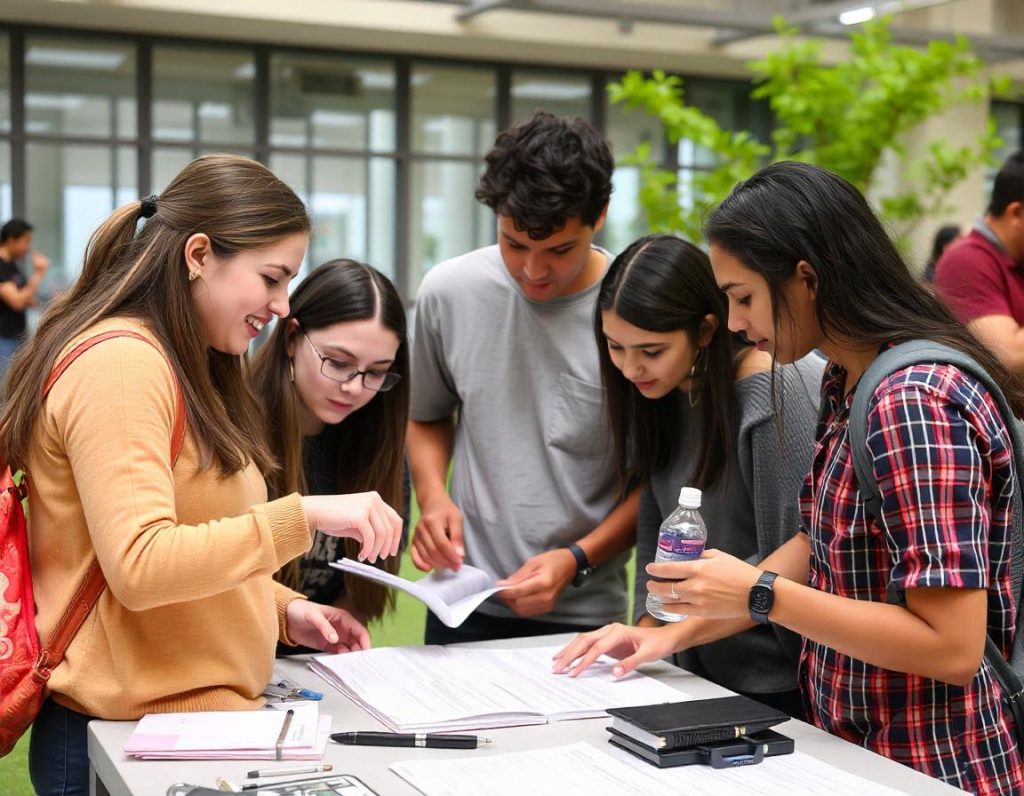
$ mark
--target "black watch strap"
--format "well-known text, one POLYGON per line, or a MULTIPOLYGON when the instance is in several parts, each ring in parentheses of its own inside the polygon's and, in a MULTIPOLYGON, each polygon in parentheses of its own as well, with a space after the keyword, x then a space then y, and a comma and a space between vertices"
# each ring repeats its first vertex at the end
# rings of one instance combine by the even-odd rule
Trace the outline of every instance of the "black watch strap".
POLYGON ((576 573, 572 582, 572 586, 580 586, 586 578, 593 570, 585 552, 578 544, 574 543, 564 547, 574 556, 576 563, 576 573))

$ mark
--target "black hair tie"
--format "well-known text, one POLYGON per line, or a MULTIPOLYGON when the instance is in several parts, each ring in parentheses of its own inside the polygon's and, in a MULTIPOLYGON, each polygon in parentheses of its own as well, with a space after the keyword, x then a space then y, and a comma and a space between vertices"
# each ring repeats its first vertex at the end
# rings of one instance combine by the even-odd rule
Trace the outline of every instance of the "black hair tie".
POLYGON ((140 212, 142 217, 148 219, 155 215, 157 208, 157 194, 153 194, 141 200, 140 201, 140 212))

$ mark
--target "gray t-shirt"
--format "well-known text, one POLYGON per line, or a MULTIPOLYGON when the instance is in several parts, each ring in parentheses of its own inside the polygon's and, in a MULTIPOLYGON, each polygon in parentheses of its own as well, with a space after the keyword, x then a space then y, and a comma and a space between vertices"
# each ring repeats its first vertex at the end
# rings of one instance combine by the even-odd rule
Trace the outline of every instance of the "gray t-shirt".
MULTIPOLYGON (((616 480, 593 322, 599 283, 571 295, 540 302, 528 300, 508 272, 495 245, 438 264, 425 275, 418 295, 412 363, 412 419, 428 423, 458 413, 450 494, 463 515, 466 561, 498 577, 508 576, 534 555, 574 542, 591 532, 615 508, 616 480)), ((601 565, 581 587, 566 587, 553 612, 532 618, 544 621, 596 625, 624 619, 627 609, 626 553, 601 565)), ((479 609, 487 615, 508 617, 515 615, 494 597, 479 609)))
MULTIPOLYGON (((756 373, 737 382, 738 417, 734 429, 735 451, 730 467, 712 488, 703 492, 700 512, 708 530, 707 547, 721 550, 756 564, 800 530, 799 492, 811 464, 824 360, 813 353, 796 363, 778 368, 775 386, 775 405, 782 407, 783 425, 776 423, 770 373, 756 373)), ((778 626, 759 626, 732 637, 684 651, 677 659, 678 664, 729 688, 752 693, 773 693, 797 689, 796 671, 801 641, 799 636, 778 626)), ((647 593, 645 565, 654 560, 660 523, 676 506, 680 488, 688 484, 695 468, 701 420, 700 409, 692 409, 681 391, 673 397, 673 414, 677 423, 671 460, 666 467, 654 474, 642 497, 638 522, 634 621, 644 613, 647 593)))

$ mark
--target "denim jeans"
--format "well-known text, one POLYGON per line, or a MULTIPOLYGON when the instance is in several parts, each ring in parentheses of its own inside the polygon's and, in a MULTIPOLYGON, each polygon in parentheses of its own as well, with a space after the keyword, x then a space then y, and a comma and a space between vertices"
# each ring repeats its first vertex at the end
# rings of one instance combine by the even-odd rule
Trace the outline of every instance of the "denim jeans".
POLYGON ((29 769, 32 784, 38 796, 89 796, 89 768, 86 727, 92 717, 87 716, 59 705, 51 697, 46 700, 32 727, 29 754, 29 769))
POLYGON ((10 365, 11 360, 21 343, 21 338, 0 337, 0 382, 2 382, 10 365))

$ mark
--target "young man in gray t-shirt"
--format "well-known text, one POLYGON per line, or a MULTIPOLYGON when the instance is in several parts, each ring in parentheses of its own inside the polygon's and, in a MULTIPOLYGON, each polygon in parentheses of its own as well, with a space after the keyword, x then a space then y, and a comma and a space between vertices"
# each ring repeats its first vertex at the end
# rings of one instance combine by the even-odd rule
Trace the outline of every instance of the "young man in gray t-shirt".
POLYGON ((440 263, 426 274, 418 295, 413 350, 411 419, 408 432, 408 455, 421 514, 412 542, 412 561, 422 570, 472 563, 512 586, 486 603, 458 629, 449 629, 428 613, 426 643, 444 643, 585 630, 624 619, 627 606, 626 557, 634 541, 638 495, 618 499, 593 323, 597 289, 612 257, 592 242, 605 220, 614 165, 608 144, 586 121, 537 112, 497 137, 475 196, 497 213, 498 244, 440 263), (450 496, 445 487, 449 464, 453 464, 450 496))

